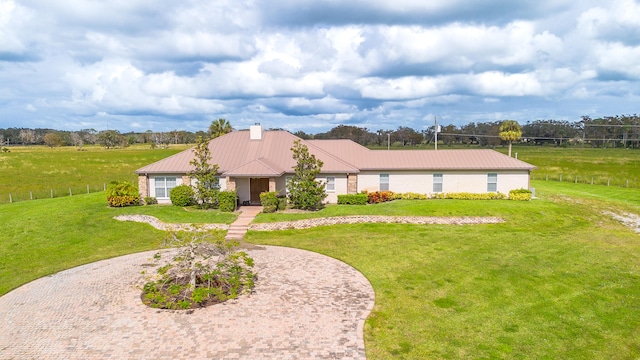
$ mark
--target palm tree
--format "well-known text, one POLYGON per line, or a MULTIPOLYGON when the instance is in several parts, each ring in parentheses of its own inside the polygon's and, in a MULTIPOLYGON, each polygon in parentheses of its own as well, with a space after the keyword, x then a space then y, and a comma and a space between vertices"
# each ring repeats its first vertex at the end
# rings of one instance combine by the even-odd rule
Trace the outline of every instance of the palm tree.
POLYGON ((228 121, 223 118, 220 118, 220 119, 212 121, 212 122, 209 128, 209 134, 211 139, 224 135, 231 132, 233 129, 228 121))
POLYGON ((508 154, 511 158, 512 148, 512 142, 519 140, 522 136, 522 132, 521 128, 518 123, 514 120, 505 120, 500 126, 499 131, 499 135, 502 140, 508 141, 509 147, 508 154))

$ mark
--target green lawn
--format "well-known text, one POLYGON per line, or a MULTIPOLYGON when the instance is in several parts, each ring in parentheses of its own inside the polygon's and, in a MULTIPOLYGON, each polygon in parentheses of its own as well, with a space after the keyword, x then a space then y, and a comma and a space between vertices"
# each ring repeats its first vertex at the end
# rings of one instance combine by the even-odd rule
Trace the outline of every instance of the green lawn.
POLYGON ((114 180, 127 180, 137 183, 137 179, 134 171, 143 166, 154 162, 186 149, 187 145, 173 145, 168 149, 151 149, 147 146, 143 147, 138 146, 121 149, 106 149, 95 146, 84 147, 85 151, 79 151, 74 147, 47 148, 42 146, 24 147, 11 147, 11 153, 0 153, 0 203, 9 203, 11 194, 13 201, 29 200, 33 194, 34 199, 50 198, 53 191, 54 197, 67 196, 71 187, 71 194, 86 194, 88 185, 90 192, 103 191, 104 185, 114 180))
MULTIPOLYGON (((493 359, 635 359, 640 357, 640 235, 601 213, 606 210, 640 213, 640 189, 533 180, 538 199, 530 202, 429 200, 425 201, 403 201, 367 206, 329 206, 320 212, 307 214, 262 214, 257 221, 280 221, 322 216, 344 216, 354 214, 447 216, 500 216, 506 220, 504 224, 460 226, 381 224, 342 225, 303 230, 271 232, 248 232, 248 242, 308 249, 340 259, 360 270, 371 282, 376 293, 376 305, 364 328, 368 359, 482 358, 493 359)), ((120 214, 149 214, 168 222, 232 222, 236 215, 167 206, 144 206, 119 209, 107 208, 103 192, 86 195, 0 204, 0 295, 31 280, 78 265, 115 256, 157 248, 166 234, 145 224, 115 221, 113 217, 120 214)), ((0 199, 8 191, 20 193, 55 180, 63 188, 62 180, 75 179, 79 185, 116 179, 136 179, 132 172, 139 167, 178 151, 142 149, 72 151, 68 149, 28 149, 0 155, 0 199)), ((540 167, 536 174, 558 167, 565 174, 599 171, 607 177, 640 178, 636 150, 516 147, 520 158, 540 167)))
MULTIPOLYGON (((274 232, 250 232, 247 240, 253 243, 296 247, 318 252, 345 261, 359 270, 371 281, 376 293, 376 305, 364 328, 368 359, 483 358, 573 359, 616 358, 638 358, 640 352, 640 236, 600 213, 601 209, 616 206, 593 198, 583 203, 567 198, 573 194, 552 194, 558 188, 548 188, 541 182, 537 185, 544 198, 529 202, 423 201, 390 203, 385 207, 370 206, 366 213, 387 214, 391 208, 401 215, 406 207, 425 215, 500 215, 506 220, 505 224, 465 226, 432 226, 381 224, 344 225, 311 229, 274 232)), ((624 203, 629 195, 638 196, 639 190, 619 195, 614 201, 624 203)), ((327 213, 335 214, 344 211, 327 208, 327 213)), ((633 209, 634 204, 626 204, 625 210, 633 209)))
POLYGON ((142 206, 123 208, 107 208, 104 192, 62 198, 27 201, 11 204, 0 204, 0 295, 24 283, 68 268, 106 258, 157 248, 165 237, 165 233, 145 224, 113 220, 114 215, 134 213, 153 215, 166 222, 183 222, 200 223, 207 222, 230 223, 236 218, 236 214, 222 213, 216 210, 203 211, 190 208, 186 210, 173 206, 142 206))

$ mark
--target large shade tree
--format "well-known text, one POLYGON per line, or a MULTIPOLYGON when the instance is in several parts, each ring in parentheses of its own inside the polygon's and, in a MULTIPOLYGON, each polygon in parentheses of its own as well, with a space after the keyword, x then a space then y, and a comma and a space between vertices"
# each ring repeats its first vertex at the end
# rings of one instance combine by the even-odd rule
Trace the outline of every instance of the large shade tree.
POLYGON ((514 120, 505 120, 500 126, 499 131, 499 135, 502 140, 507 141, 509 146, 508 150, 508 154, 511 158, 512 150, 512 142, 519 140, 522 136, 522 131, 520 125, 514 120))
POLYGON ((220 118, 220 119, 212 121, 212 122, 209 128, 209 135, 211 139, 224 135, 231 132, 233 129, 231 125, 228 121, 223 118, 220 118))

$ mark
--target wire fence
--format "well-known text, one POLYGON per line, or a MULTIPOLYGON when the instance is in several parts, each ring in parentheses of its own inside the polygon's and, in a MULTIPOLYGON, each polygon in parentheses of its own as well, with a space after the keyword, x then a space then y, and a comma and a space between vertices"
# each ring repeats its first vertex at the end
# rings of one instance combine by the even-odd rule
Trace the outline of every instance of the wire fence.
POLYGON ((31 190, 27 192, 23 191, 19 191, 0 194, 0 203, 10 203, 40 199, 64 197, 69 196, 106 191, 106 183, 98 185, 76 185, 63 188, 55 188, 31 190))
POLYGON ((555 181, 582 184, 599 185, 629 188, 640 188, 640 184, 637 179, 627 179, 601 175, 580 175, 556 173, 531 173, 531 179, 534 180, 555 181))

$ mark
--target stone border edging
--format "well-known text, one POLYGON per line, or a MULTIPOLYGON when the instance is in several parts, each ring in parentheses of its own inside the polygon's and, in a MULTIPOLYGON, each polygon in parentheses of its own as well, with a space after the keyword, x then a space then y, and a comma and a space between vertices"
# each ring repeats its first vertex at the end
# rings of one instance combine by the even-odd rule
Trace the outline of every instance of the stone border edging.
POLYGON ((367 215, 356 215, 354 216, 334 217, 307 219, 283 222, 261 223, 253 223, 249 225, 249 230, 260 231, 269 231, 293 229, 306 229, 319 226, 325 226, 341 224, 378 223, 412 224, 425 225, 471 225, 504 223, 503 219, 499 217, 475 217, 471 216, 465 217, 435 217, 413 216, 389 216, 367 215))
POLYGON ((180 223, 166 223, 153 216, 135 214, 137 215, 120 215, 113 218, 120 221, 128 221, 146 223, 159 230, 166 231, 175 231, 216 230, 228 230, 230 225, 224 224, 218 224, 208 223, 202 224, 180 223))
MULTIPOLYGON (((306 229, 321 226, 327 226, 343 224, 378 223, 408 224, 427 225, 469 225, 492 224, 504 223, 503 219, 499 217, 476 217, 472 216, 460 217, 396 216, 368 215, 355 215, 351 216, 318 218, 280 222, 262 223, 251 223, 248 227, 249 230, 258 231, 273 231, 295 229, 306 229)), ((210 224, 166 223, 150 215, 120 215, 113 218, 120 221, 129 221, 145 223, 149 224, 155 228, 164 231, 184 231, 207 230, 229 230, 230 225, 224 224, 210 224)))

